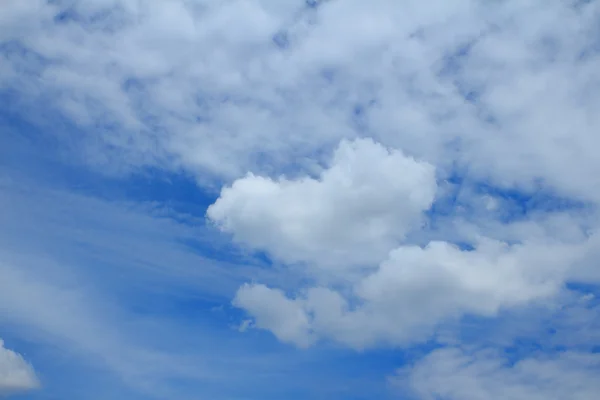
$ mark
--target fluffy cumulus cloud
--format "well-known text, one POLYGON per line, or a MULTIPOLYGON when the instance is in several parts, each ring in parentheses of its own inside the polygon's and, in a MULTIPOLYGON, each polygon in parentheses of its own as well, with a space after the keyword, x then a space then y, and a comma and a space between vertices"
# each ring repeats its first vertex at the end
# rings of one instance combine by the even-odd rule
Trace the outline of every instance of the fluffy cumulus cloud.
POLYGON ((11 350, 4 347, 4 343, 0 338, 0 396, 5 395, 17 394, 23 392, 35 389, 39 387, 39 381, 33 369, 29 363, 23 359, 21 355, 11 350))
POLYGON ((416 364, 413 368, 402 370, 392 381, 405 396, 426 400, 433 399, 456 400, 494 400, 499 399, 522 400, 554 400, 565 399, 590 400, 596 398, 600 387, 597 376, 600 371, 600 357, 596 354, 569 352, 551 355, 539 355, 525 358, 515 362, 511 362, 498 352, 487 350, 469 350, 457 348, 448 348, 435 351, 416 364), (406 396, 410 394, 417 397, 406 396))
POLYGON ((419 225, 423 212, 431 207, 436 191, 435 172, 433 166, 413 159, 396 150, 389 150, 369 139, 350 142, 343 141, 337 149, 329 166, 316 178, 305 177, 294 180, 282 178, 277 180, 253 175, 237 180, 228 188, 223 189, 219 198, 208 210, 207 214, 222 230, 232 233, 237 241, 254 248, 265 250, 277 258, 289 263, 304 262, 343 266, 362 265, 377 262, 405 238, 407 231, 419 225))
POLYGON ((578 259, 581 248, 566 246, 551 246, 535 243, 509 246, 505 243, 484 239, 475 250, 467 251, 445 242, 432 242, 424 248, 416 246, 403 246, 393 250, 374 272, 355 282, 350 289, 350 294, 345 295, 327 288, 317 287, 306 290, 294 299, 286 298, 278 289, 270 289, 261 284, 244 286, 238 293, 234 303, 256 316, 257 327, 270 330, 281 340, 304 346, 319 337, 335 340, 359 349, 380 344, 402 345, 425 340, 431 336, 436 325, 469 314, 492 317, 501 310, 549 298, 559 292, 566 275, 566 268, 578 259))

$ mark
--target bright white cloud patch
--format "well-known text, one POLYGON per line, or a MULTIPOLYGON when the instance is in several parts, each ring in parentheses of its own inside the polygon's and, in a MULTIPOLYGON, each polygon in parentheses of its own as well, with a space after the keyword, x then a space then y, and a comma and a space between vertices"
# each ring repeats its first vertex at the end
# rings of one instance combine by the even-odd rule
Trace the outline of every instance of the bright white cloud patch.
POLYGON ((456 348, 449 348, 435 351, 415 364, 413 368, 402 370, 392 382, 400 389, 405 397, 408 393, 414 394, 416 399, 473 400, 561 400, 565 399, 584 400, 596 399, 600 390, 600 382, 597 377, 600 372, 600 356, 593 354, 566 352, 555 355, 536 355, 522 359, 512 364, 499 352, 491 350, 472 351, 456 348))
POLYGON ((405 246, 395 249, 377 270, 353 284, 350 298, 328 288, 313 288, 293 299, 286 298, 280 291, 260 285, 246 285, 238 292, 234 304, 245 309, 257 318, 257 327, 269 330, 284 341, 305 345, 320 337, 338 341, 355 348, 363 348, 381 344, 404 345, 411 342, 425 340, 433 334, 435 325, 469 314, 492 317, 500 310, 548 298, 557 293, 563 282, 567 266, 577 258, 578 247, 552 247, 536 244, 510 246, 496 241, 484 240, 474 251, 464 251, 445 242, 432 242, 427 247, 405 246), (351 301, 358 305, 350 307, 351 301))
POLYGON ((0 338, 0 396, 15 394, 35 389, 39 387, 39 382, 33 369, 29 363, 23 359, 21 355, 11 350, 4 347, 4 343, 0 338))
MULTIPOLYGON (((358 291, 361 297, 377 304, 388 304, 390 308, 409 310, 413 307, 415 313, 433 318, 454 314, 455 309, 462 309, 484 315, 492 315, 501 307, 525 303, 533 299, 545 297, 554 293, 562 282, 564 267, 573 259, 573 248, 560 248, 551 250, 545 246, 535 244, 510 246, 504 243, 490 240, 483 240, 474 251, 462 251, 455 246, 444 242, 432 242, 424 248, 416 247, 401 247, 391 253, 389 259, 383 262, 377 272, 364 280, 359 287, 358 291)), ((400 320, 406 319, 399 315, 400 320)))
POLYGON ((253 175, 237 180, 229 187, 223 189, 219 198, 208 210, 207 214, 222 230, 232 233, 235 240, 251 247, 269 252, 276 258, 288 262, 310 262, 322 265, 353 266, 379 262, 392 248, 400 243, 410 229, 418 226, 422 213, 432 205, 436 191, 435 170, 430 164, 417 161, 396 150, 390 150, 370 140, 358 140, 351 142, 343 141, 336 151, 330 164, 316 179, 306 177, 294 181, 281 178, 277 180, 253 175))
POLYGON ((234 301, 234 305, 245 308, 251 312, 255 319, 255 325, 259 328, 270 330, 280 341, 294 344, 300 347, 306 347, 312 344, 313 340, 309 318, 301 304, 297 301, 289 299, 280 290, 270 289, 263 285, 244 285, 238 291, 234 301))

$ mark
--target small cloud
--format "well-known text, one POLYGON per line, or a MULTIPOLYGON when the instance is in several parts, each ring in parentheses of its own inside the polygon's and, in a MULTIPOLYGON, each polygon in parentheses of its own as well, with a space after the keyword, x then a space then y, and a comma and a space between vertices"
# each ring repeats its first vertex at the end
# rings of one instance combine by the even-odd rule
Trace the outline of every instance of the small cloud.
POLYGON ((4 347, 4 343, 0 338, 0 396, 5 396, 24 392, 39 388, 40 384, 32 366, 19 354, 4 347))
POLYGON ((210 311, 215 313, 219 313, 224 311, 224 306, 222 305, 218 305, 220 306, 215 306, 210 309, 210 311))
POLYGON ((251 319, 247 319, 243 321, 242 321, 238 328, 239 333, 240 332, 244 332, 249 329, 253 327, 253 322, 251 319))
POLYGON ((581 302, 587 302, 592 301, 595 297, 596 296, 592 293, 589 293, 584 295, 580 297, 581 302))
MULTIPOLYGON (((284 292, 278 289, 273 289, 261 284, 246 284, 239 289, 233 302, 235 306, 245 310, 254 317, 255 321, 251 326, 271 331, 281 342, 293 344, 302 348, 308 347, 314 343, 314 337, 311 331, 311 322, 301 301, 294 299, 289 299, 284 292)), ((241 329, 246 324, 242 323, 241 329)), ((247 323, 245 328, 250 327, 247 323)))

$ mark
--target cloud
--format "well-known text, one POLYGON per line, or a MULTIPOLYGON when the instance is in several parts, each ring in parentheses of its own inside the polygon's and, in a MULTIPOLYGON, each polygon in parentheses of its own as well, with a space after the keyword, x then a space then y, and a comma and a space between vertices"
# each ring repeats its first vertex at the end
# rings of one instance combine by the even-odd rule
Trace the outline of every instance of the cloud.
POLYGON ((501 242, 485 239, 473 250, 463 250, 446 242, 432 242, 425 247, 405 246, 393 250, 374 272, 365 275, 342 294, 329 288, 317 287, 303 291, 294 299, 286 298, 280 291, 260 285, 247 285, 240 289, 234 301, 235 305, 246 310, 257 319, 257 327, 272 331, 279 339, 304 346, 311 343, 315 337, 337 341, 358 349, 380 345, 404 345, 428 340, 435 332, 434 328, 443 323, 457 320, 466 315, 493 317, 503 310, 526 305, 550 298, 560 292, 569 266, 578 258, 579 250, 577 246, 551 246, 535 243, 511 246, 501 242))
POLYGON ((232 234, 235 241, 254 249, 265 251, 285 263, 309 262, 312 266, 304 271, 309 280, 316 280, 319 284, 297 289, 291 297, 279 290, 262 284, 245 285, 238 292, 233 303, 256 318, 255 327, 271 331, 280 340, 303 347, 314 344, 318 339, 328 339, 359 349, 381 345, 406 345, 427 340, 436 334, 437 327, 469 315, 492 317, 503 311, 550 299, 560 293, 564 284, 577 275, 578 268, 589 269, 590 263, 585 261, 597 243, 597 236, 577 235, 578 225, 569 216, 549 213, 549 217, 503 226, 507 232, 500 236, 498 230, 480 229, 488 219, 494 222, 496 209, 489 210, 485 205, 491 197, 486 194, 480 195, 483 210, 468 241, 472 248, 463 248, 447 240, 433 239, 420 222, 439 193, 434 168, 369 140, 358 140, 353 142, 342 142, 329 164, 317 178, 273 179, 253 175, 237 180, 208 208, 207 215, 224 231, 232 234), (425 244, 411 244, 407 232, 425 232, 425 244), (553 232, 558 223, 563 227, 560 235, 553 232), (485 233, 499 235, 501 239, 488 238, 485 233), (567 233, 569 224, 574 224, 573 232, 567 233), (328 285, 332 282, 338 284, 337 288, 328 285), (325 270, 328 279, 321 279, 325 270))
POLYGON ((527 357, 512 363, 498 351, 489 349, 479 350, 468 350, 460 348, 445 348, 431 353, 412 367, 400 371, 397 377, 391 380, 404 396, 409 393, 422 400, 436 399, 453 400, 490 400, 501 399, 520 400, 565 399, 590 400, 595 399, 600 388, 597 378, 600 367, 600 358, 597 354, 581 353, 569 351, 551 355, 540 354, 527 357))
POLYGON ((251 175, 235 181, 230 187, 223 189, 219 198, 207 209, 207 216, 224 231, 232 234, 235 241, 256 249, 266 251, 278 259, 287 263, 308 262, 345 268, 368 265, 379 260, 404 239, 410 229, 419 226, 423 212, 431 206, 437 189, 434 168, 429 164, 417 161, 396 150, 390 150, 370 140, 357 140, 340 144, 327 168, 315 179, 307 177, 290 180, 283 178, 277 180, 251 175))
POLYGON ((251 310, 257 327, 269 330, 280 340, 284 342, 296 344, 300 347, 307 347, 312 344, 313 340, 310 330, 310 321, 305 311, 299 303, 289 299, 279 290, 270 289, 263 285, 244 285, 238 291, 233 303, 238 306, 251 310))
POLYGON ((426 351, 417 352, 410 356, 411 361, 397 371, 389 380, 398 398, 459 400, 500 399, 552 399, 573 398, 585 400, 594 398, 598 387, 596 376, 600 368, 600 358, 595 348, 600 331, 598 321, 599 304, 597 296, 587 290, 598 290, 591 286, 575 287, 568 291, 561 292, 559 296, 514 311, 504 310, 499 317, 486 323, 471 318, 469 322, 456 325, 456 331, 446 330, 450 335, 438 343, 439 347, 425 355, 426 351))
MULTIPOLYGON (((488 318, 538 303, 559 304, 565 285, 573 282, 597 284, 600 278, 595 267, 600 193, 599 136, 600 82, 599 31, 600 1, 493 0, 405 1, 400 8, 394 0, 343 0, 314 2, 263 0, 138 2, 126 0, 80 1, 3 1, 0 23, 0 93, 16 114, 43 128, 39 136, 59 144, 61 160, 107 174, 122 175, 154 169, 189 173, 204 188, 224 187, 207 216, 243 247, 266 253, 285 267, 271 271, 217 266, 182 249, 181 242, 195 237, 191 230, 137 216, 109 229, 116 239, 100 234, 104 214, 93 220, 100 229, 80 229, 62 218, 53 237, 36 225, 35 200, 13 210, 27 222, 22 228, 17 217, 4 212, 0 220, 12 222, 1 236, 12 246, 0 271, 23 288, 36 276, 35 262, 12 259, 12 254, 26 250, 30 240, 55 257, 65 247, 80 256, 93 241, 108 264, 142 267, 124 269, 135 283, 140 274, 159 271, 172 282, 190 280, 201 291, 230 294, 245 280, 255 282, 240 287, 233 303, 255 317, 252 326, 271 331, 279 340, 304 347, 329 339, 355 348, 408 344, 435 336, 440 324, 474 316, 488 318), (76 236, 83 238, 82 248, 64 245, 76 236), (548 206, 531 200, 539 193, 548 206)), ((97 352, 98 347, 63 319, 67 316, 38 311, 73 294, 60 291, 54 279, 40 283, 44 297, 29 299, 4 279, 1 296, 19 298, 11 309, 26 309, 32 326, 42 326, 64 338, 76 335, 82 346, 97 352)), ((127 348, 128 335, 103 344, 109 348, 127 348)), ((73 315, 88 315, 95 308, 85 303, 73 315)), ((491 362, 479 353, 467 353, 479 363, 491 362)), ((69 216, 70 203, 64 202, 62 216, 69 216)), ((131 363, 151 364, 133 355, 131 363)), ((109 221, 132 214, 119 211, 109 221)), ((97 322, 88 322, 84 329, 95 330, 97 322)), ((543 362, 563 363, 559 356, 543 362)), ((502 371, 498 379, 514 379, 502 371)))
POLYGON ((3 5, 3 12, 24 23, 3 25, 2 38, 13 44, 4 50, 2 84, 30 102, 53 98, 53 106, 80 126, 76 136, 63 131, 60 135, 77 149, 71 156, 105 171, 154 166, 170 169, 185 168, 206 181, 208 175, 233 180, 249 171, 278 174, 281 169, 302 167, 344 138, 371 137, 384 145, 433 164, 444 173, 458 165, 468 169, 471 176, 506 186, 534 187, 541 181, 555 191, 588 199, 599 199, 597 178, 584 172, 598 167, 595 155, 598 95, 597 19, 598 3, 563 1, 545 7, 537 0, 482 3, 477 1, 437 1, 430 7, 412 0, 400 9, 391 0, 322 2, 316 10, 300 2, 236 1, 222 3, 177 1, 151 6, 123 0, 66 6, 61 2, 37 2, 27 9, 14 0, 3 5), (283 50, 272 38, 283 35, 289 43, 283 50))
POLYGON ((31 365, 19 354, 11 350, 4 347, 4 342, 0 338, 0 396, 10 395, 28 391, 39 388, 40 384, 38 379, 31 365))

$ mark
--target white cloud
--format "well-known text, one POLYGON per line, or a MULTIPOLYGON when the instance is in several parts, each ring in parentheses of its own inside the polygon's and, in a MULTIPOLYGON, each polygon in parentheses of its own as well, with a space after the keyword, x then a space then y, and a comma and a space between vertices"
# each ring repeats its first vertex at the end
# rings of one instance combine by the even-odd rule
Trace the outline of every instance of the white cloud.
MULTIPOLYGON (((585 237, 599 226, 596 215, 585 221, 569 212, 541 218, 524 215, 522 223, 505 225, 502 218, 513 211, 503 199, 484 197, 466 203, 480 203, 476 214, 450 206, 444 227, 418 232, 420 216, 433 202, 437 178, 458 173, 463 180, 518 190, 539 190, 596 208, 600 200, 599 149, 600 65, 598 50, 600 2, 522 0, 490 1, 463 0, 405 1, 400 8, 395 0, 342 0, 323 2, 317 11, 307 9, 302 2, 266 0, 136 2, 127 0, 76 2, 71 10, 78 18, 53 21, 61 2, 23 2, 15 0, 2 3, 0 39, 6 43, 0 56, 0 87, 15 91, 30 117, 53 126, 37 114, 36 102, 46 102, 79 126, 74 135, 63 129, 50 130, 73 151, 67 155, 112 173, 148 166, 192 172, 202 185, 216 176, 226 182, 220 196, 207 215, 246 247, 263 250, 284 263, 310 263, 309 280, 317 280, 324 271, 334 274, 343 287, 317 287, 284 292, 261 285, 242 286, 234 302, 255 316, 256 327, 271 330, 279 339, 305 347, 322 337, 360 348, 382 342, 396 344, 426 337, 436 323, 470 313, 489 316, 504 308, 515 307, 549 297, 569 279, 598 283, 597 268, 593 267, 595 238, 585 237), (329 158, 329 150, 341 143, 331 163, 308 178, 291 178, 310 173, 329 158), (449 244, 462 239, 476 245, 475 251, 462 251, 449 244), (288 45, 277 46, 272 39, 277 35, 288 45), (369 267, 350 271, 335 267, 369 267)), ((166 260, 150 249, 140 258, 166 260)))
POLYGON ((364 280, 358 288, 358 293, 362 298, 398 313, 399 320, 413 319, 404 315, 409 312, 421 318, 425 315, 431 319, 441 318, 445 315, 455 315, 457 311, 471 312, 482 315, 494 315, 500 308, 526 303, 531 300, 546 297, 556 292, 562 281, 561 270, 572 255, 554 251, 540 254, 540 249, 548 250, 543 246, 529 245, 509 246, 500 242, 485 240, 473 251, 461 251, 456 247, 444 242, 431 242, 426 248, 412 247, 399 248, 392 252, 389 259, 382 263, 378 271, 364 280))
POLYGON ((398 388, 403 398, 409 393, 421 400, 439 399, 450 400, 560 400, 564 399, 587 400, 594 400, 600 390, 600 383, 597 378, 600 368, 600 357, 596 354, 577 353, 568 351, 554 355, 532 355, 511 364, 499 351, 489 350, 470 351, 458 348, 447 348, 434 351, 411 367, 402 370, 392 381, 398 388))
POLYGON ((359 349, 383 344, 402 345, 425 340, 435 333, 434 328, 441 323, 454 321, 467 314, 492 317, 501 310, 526 305, 552 297, 560 291, 569 267, 578 257, 583 247, 541 244, 534 243, 511 246, 484 238, 474 251, 464 251, 445 242, 432 242, 427 247, 405 246, 395 249, 376 271, 365 276, 343 294, 326 288, 312 288, 293 299, 287 298, 279 291, 260 285, 243 286, 234 303, 257 318, 257 327, 269 330, 284 341, 305 345, 317 338, 334 340, 359 349), (281 332, 287 332, 283 340, 281 332))
POLYGON ((240 306, 250 311, 255 319, 255 323, 256 327, 269 330, 282 342, 292 343, 301 347, 306 347, 312 344, 312 338, 309 319, 301 305, 296 301, 288 299, 280 290, 270 289, 263 285, 244 285, 239 290, 234 301, 234 305, 240 306))
POLYGON ((148 4, 121 0, 106 2, 74 3, 79 18, 56 24, 51 18, 61 10, 57 4, 39 1, 25 8, 19 1, 4 2, 2 14, 23 22, 3 24, 0 37, 20 42, 29 52, 12 51, 4 55, 2 85, 16 88, 29 100, 52 98, 57 107, 85 127, 94 126, 93 133, 77 132, 81 158, 106 170, 149 165, 171 168, 183 167, 206 179, 204 172, 234 180, 248 171, 277 173, 281 168, 303 166, 303 160, 347 137, 370 136, 385 145, 427 161, 443 172, 457 164, 468 167, 471 177, 490 178, 498 184, 530 186, 540 182, 564 194, 599 200, 597 176, 585 172, 599 167, 593 149, 597 147, 598 105, 599 59, 596 55, 598 3, 592 2, 575 7, 569 0, 548 5, 538 0, 491 2, 468 0, 421 2, 409 0, 401 8, 392 0, 323 2, 317 11, 308 11, 301 1, 240 0, 227 2, 175 1, 148 4), (283 32, 288 36, 290 47, 280 50, 271 39, 283 32), (114 123, 121 129, 98 130, 114 123), (41 55, 44 62, 36 62, 35 54, 41 55), (474 101, 464 100, 469 91, 474 101))
POLYGON ((317 179, 307 177, 294 180, 282 178, 278 180, 251 175, 235 181, 230 187, 224 188, 216 202, 208 208, 207 214, 223 231, 232 233, 237 242, 268 252, 278 259, 289 263, 306 262, 345 267, 370 265, 377 262, 402 241, 409 230, 418 226, 423 212, 431 206, 437 189, 434 168, 429 164, 417 161, 396 150, 389 150, 371 140, 359 140, 351 142, 342 142, 336 151, 330 164, 317 179))
POLYGON ((4 347, 4 342, 0 338, 0 396, 15 394, 32 390, 37 389, 40 385, 39 381, 31 365, 19 354, 11 350, 4 347))

